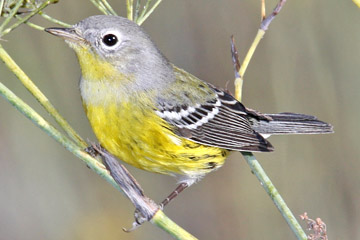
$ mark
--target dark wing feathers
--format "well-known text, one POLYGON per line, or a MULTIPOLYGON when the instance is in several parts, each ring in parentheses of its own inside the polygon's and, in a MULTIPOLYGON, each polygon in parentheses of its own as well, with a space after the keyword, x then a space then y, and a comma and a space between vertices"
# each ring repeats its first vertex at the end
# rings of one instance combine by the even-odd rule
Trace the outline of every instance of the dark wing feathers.
POLYGON ((167 107, 163 105, 159 107, 156 113, 170 124, 177 128, 176 134, 201 144, 218 147, 230 150, 245 151, 273 151, 272 145, 259 134, 253 130, 247 117, 248 113, 244 106, 230 95, 224 92, 210 86, 216 94, 214 98, 209 100, 202 104, 195 104, 194 106, 182 105, 173 106, 173 105, 167 107))

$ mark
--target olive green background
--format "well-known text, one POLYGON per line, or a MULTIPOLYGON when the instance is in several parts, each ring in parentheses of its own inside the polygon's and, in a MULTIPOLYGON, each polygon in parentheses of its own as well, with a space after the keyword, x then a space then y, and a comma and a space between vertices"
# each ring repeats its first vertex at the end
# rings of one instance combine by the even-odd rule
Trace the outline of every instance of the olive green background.
MULTIPOLYGON (((314 115, 334 125, 335 135, 276 136, 269 138, 277 150, 273 153, 255 154, 296 216, 306 211, 313 218, 319 217, 326 222, 330 239, 360 239, 360 212, 359 142, 360 32, 360 10, 352 1, 320 0, 288 1, 279 16, 274 20, 256 52, 245 75, 243 102, 249 107, 264 112, 290 111, 314 115)), ((130 227, 133 221, 133 207, 127 199, 24 117, 6 101, 0 98, 0 239, 151 239, 170 239, 169 235, 148 223, 132 233, 124 233, 121 227, 130 227)), ((163 53, 175 64, 203 79, 221 87, 227 84, 232 91, 234 77, 230 54, 230 36, 234 34, 241 58, 245 54, 257 31, 260 19, 260 1, 210 0, 165 0, 148 20, 144 26, 163 53)), ((294 239, 293 234, 239 153, 233 153, 224 166, 184 192, 164 210, 168 216, 200 239, 294 239)), ((64 42, 46 33, 32 29, 24 25, 5 37, 1 43, 70 123, 85 139, 96 140, 84 114, 78 90, 79 68, 75 55, 64 42)), ((159 203, 177 185, 171 177, 149 173, 129 167, 148 195, 159 203)), ((100 13, 87 1, 63 1, 46 9, 47 13, 69 23, 75 23, 88 16, 100 13)), ((1 62, 0 67, 0 80, 50 121, 54 122, 1 62)), ((113 6, 121 15, 125 14, 125 1, 113 1, 113 6)), ((37 17, 33 21, 47 27, 56 26, 37 17)), ((268 13, 275 5, 277 1, 268 1, 268 13)))

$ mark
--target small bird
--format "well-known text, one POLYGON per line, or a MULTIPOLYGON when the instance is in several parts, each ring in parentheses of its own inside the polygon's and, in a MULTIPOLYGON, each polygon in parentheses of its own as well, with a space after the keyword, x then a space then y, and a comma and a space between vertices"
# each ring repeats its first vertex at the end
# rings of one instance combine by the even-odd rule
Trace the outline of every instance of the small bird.
POLYGON ((180 192, 200 179, 207 174, 221 167, 230 151, 263 152, 270 152, 275 149, 264 137, 274 134, 312 134, 333 133, 332 126, 312 116, 293 113, 263 114, 245 107, 230 94, 210 84, 171 64, 159 50, 146 32, 135 23, 123 17, 98 15, 84 19, 70 28, 47 28, 46 31, 65 40, 68 45, 76 52, 81 69, 80 90, 84 108, 93 130, 101 145, 118 158, 138 168, 153 172, 175 176, 181 184, 162 203, 163 207, 180 192))

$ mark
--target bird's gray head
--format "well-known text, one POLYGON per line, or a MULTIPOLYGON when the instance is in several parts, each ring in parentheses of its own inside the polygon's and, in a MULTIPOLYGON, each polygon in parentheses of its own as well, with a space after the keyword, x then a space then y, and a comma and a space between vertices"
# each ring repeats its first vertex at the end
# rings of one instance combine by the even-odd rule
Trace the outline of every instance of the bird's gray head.
MULTIPOLYGON (((171 78, 172 68, 165 57, 159 51, 146 32, 139 26, 135 23, 125 18, 117 16, 96 15, 85 19, 76 24, 71 28, 49 28, 45 30, 54 35, 64 38, 69 45, 76 51, 81 65, 81 61, 84 56, 90 52, 94 56, 99 59, 114 66, 123 74, 131 74, 139 78, 147 76, 149 81, 152 75, 157 78, 161 76, 171 78)), ((153 81, 158 81, 162 79, 153 79, 153 81)), ((139 84, 143 84, 140 80, 139 84)))
POLYGON ((92 48, 92 50, 102 57, 105 58, 109 61, 111 59, 115 61, 129 55, 140 55, 141 53, 154 54, 157 50, 147 33, 145 33, 143 29, 135 23, 123 17, 98 15, 87 18, 74 25, 74 31, 83 38, 92 48))

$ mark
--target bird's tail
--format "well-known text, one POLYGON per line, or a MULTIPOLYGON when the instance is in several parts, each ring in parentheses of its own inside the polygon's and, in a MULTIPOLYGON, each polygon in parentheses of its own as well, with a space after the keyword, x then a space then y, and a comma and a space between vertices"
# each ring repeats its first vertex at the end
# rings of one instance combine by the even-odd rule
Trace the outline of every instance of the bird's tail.
POLYGON ((264 114, 266 118, 269 118, 269 120, 259 120, 252 123, 252 126, 255 131, 263 135, 282 134, 320 134, 333 133, 333 127, 329 124, 319 120, 316 117, 302 114, 290 113, 284 112, 286 113, 270 114, 264 114))

